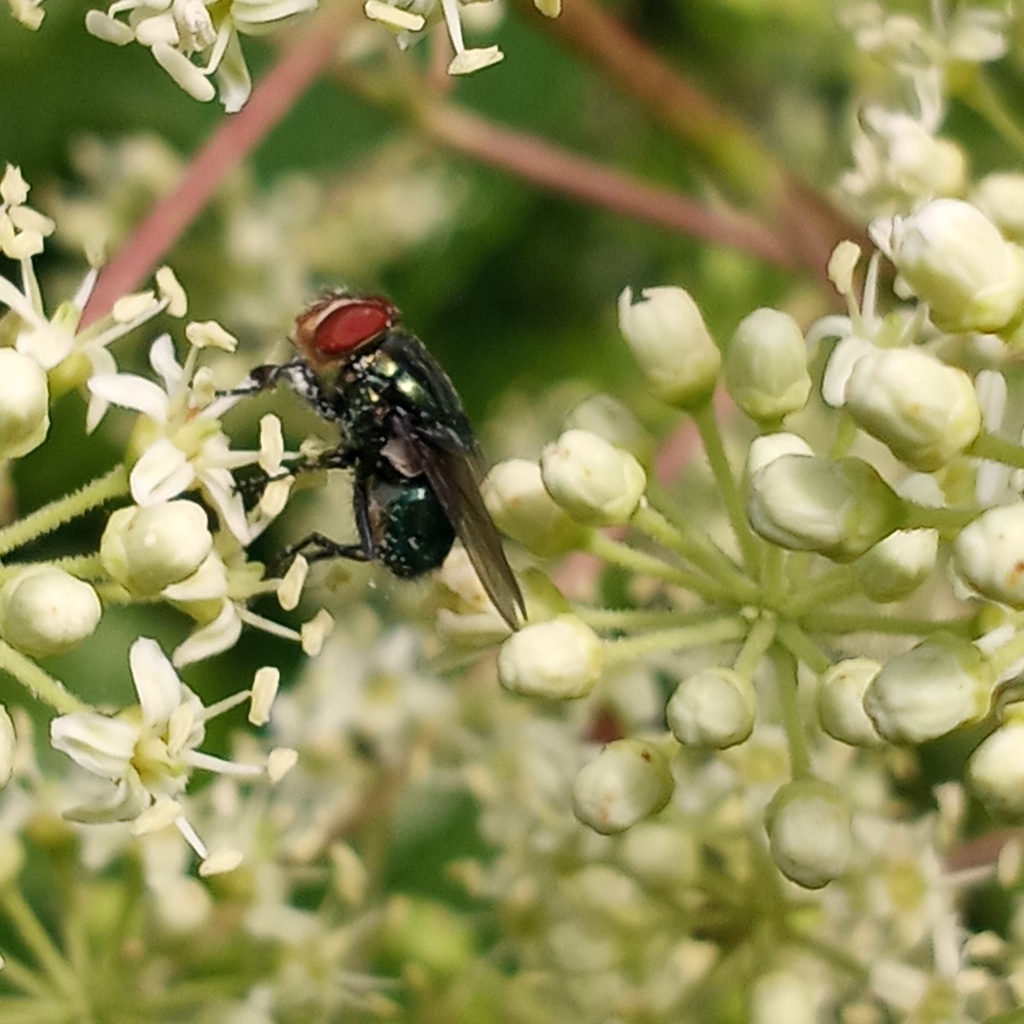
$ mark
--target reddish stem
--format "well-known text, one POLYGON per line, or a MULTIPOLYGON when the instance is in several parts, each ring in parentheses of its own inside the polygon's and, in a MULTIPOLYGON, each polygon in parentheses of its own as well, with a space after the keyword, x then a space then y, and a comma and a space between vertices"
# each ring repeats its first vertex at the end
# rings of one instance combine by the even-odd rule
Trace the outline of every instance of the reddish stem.
POLYGON ((768 228, 735 210, 713 211, 674 192, 656 188, 629 175, 609 169, 528 134, 507 129, 451 104, 425 108, 420 124, 429 136, 436 142, 485 164, 505 170, 544 188, 643 221, 742 250, 776 265, 793 267, 794 261, 788 245, 768 228))
POLYGON ((247 104, 240 112, 222 121, 212 136, 190 162, 177 186, 154 206, 122 248, 102 270, 83 315, 83 327, 105 315, 120 296, 138 289, 209 201, 223 180, 287 113, 317 75, 331 62, 341 31, 348 20, 332 9, 318 16, 312 29, 293 38, 272 70, 257 83, 247 104))

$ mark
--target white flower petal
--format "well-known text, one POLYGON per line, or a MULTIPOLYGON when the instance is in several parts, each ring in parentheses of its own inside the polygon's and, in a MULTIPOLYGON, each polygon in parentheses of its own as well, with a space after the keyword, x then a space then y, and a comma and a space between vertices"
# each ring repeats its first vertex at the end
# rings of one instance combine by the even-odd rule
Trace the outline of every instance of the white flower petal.
POLYGON ((237 33, 232 31, 223 56, 215 73, 220 96, 220 101, 227 113, 236 113, 245 105, 251 92, 251 78, 246 64, 237 33))
POLYGON ((87 382, 90 392, 115 405, 143 413, 161 425, 166 424, 169 402, 167 394, 156 384, 137 375, 125 373, 95 375, 87 382))
POLYGON ((221 557, 215 552, 211 552, 204 560, 195 573, 180 582, 167 586, 161 591, 161 595, 168 600, 182 602, 205 601, 225 598, 227 594, 227 569, 221 557))
POLYGON ((216 510, 224 526, 243 546, 249 543, 251 538, 243 501, 235 486, 234 480, 228 470, 214 467, 201 470, 199 476, 207 497, 216 510))
POLYGON ((180 667, 211 657, 231 648, 237 641, 241 633, 242 623, 237 609, 231 602, 225 601, 220 613, 215 620, 197 629, 174 650, 172 657, 174 665, 180 667))
POLYGON ((177 390, 181 383, 183 373, 183 369, 176 357, 172 340, 170 335, 165 333, 159 336, 150 347, 149 356, 150 364, 164 382, 164 390, 169 394, 177 390))
POLYGON ((171 663, 164 654, 155 640, 143 637, 136 640, 130 650, 129 658, 131 672, 142 710, 143 720, 148 725, 167 722, 175 709, 183 702, 183 686, 171 663))
POLYGON ((162 438, 153 443, 140 458, 131 472, 129 480, 133 498, 140 505, 151 505, 170 500, 185 491, 195 479, 195 471, 184 454, 172 442, 162 438))
POLYGON ((143 785, 136 771, 132 768, 126 777, 108 790, 102 797, 98 797, 91 802, 66 809, 62 812, 65 819, 88 824, 130 821, 138 816, 152 801, 152 797, 143 785))
POLYGON ((81 767, 95 775, 112 780, 119 780, 126 775, 138 736, 138 730, 136 726, 122 719, 116 719, 93 712, 75 712, 54 718, 50 726, 51 745, 70 757, 81 767))

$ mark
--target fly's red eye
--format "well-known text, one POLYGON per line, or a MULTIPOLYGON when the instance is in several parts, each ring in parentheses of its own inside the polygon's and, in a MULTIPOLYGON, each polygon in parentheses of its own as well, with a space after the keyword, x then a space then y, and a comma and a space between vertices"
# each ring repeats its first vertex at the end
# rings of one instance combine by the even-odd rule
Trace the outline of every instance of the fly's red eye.
POLYGON ((350 353, 379 336, 401 318, 397 309, 387 298, 372 296, 356 298, 345 295, 334 295, 325 298, 316 303, 297 319, 295 337, 296 342, 309 359, 317 364, 331 361, 350 353))
POLYGON ((328 315, 317 325, 314 336, 314 344, 318 351, 326 356, 343 354, 356 348, 387 329, 391 322, 389 311, 375 304, 363 303, 353 303, 341 307, 328 315))

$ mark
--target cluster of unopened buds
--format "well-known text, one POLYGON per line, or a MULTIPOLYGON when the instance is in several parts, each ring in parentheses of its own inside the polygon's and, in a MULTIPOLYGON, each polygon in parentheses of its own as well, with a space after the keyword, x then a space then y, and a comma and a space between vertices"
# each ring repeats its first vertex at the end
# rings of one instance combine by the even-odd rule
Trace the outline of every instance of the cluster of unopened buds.
MULTIPOLYGON (((1024 447, 1000 431, 1008 386, 1000 369, 1019 346, 1024 306, 1024 251, 978 208, 963 201, 942 199, 871 228, 878 250, 864 265, 858 245, 841 243, 830 260, 829 275, 848 307, 845 316, 825 316, 805 333, 787 313, 762 308, 745 317, 723 348, 712 339, 694 300, 680 288, 660 287, 620 296, 618 323, 652 393, 690 416, 701 436, 731 536, 724 540, 721 523, 688 511, 686 494, 671 495, 652 478, 652 441, 625 407, 604 396, 585 402, 538 459, 497 464, 483 486, 487 507, 502 530, 541 558, 582 551, 661 586, 638 587, 627 608, 573 607, 546 579, 524 573, 530 622, 502 643, 498 664, 501 683, 515 693, 554 700, 584 698, 618 669, 644 658, 677 678, 661 722, 618 724, 579 773, 573 791, 575 814, 600 833, 618 833, 665 808, 685 773, 676 756, 682 748, 710 751, 744 743, 761 724, 785 727, 790 775, 767 806, 764 819, 773 856, 786 876, 815 888, 842 874, 853 854, 852 804, 835 780, 817 777, 814 764, 828 738, 853 747, 917 744, 989 719, 993 728, 969 761, 968 782, 997 813, 1024 813, 1024 705, 1014 683, 1024 661, 1024 508, 1019 483, 1024 447), (756 430, 742 467, 729 460, 713 397, 720 383, 756 430), (897 293, 907 302, 884 314, 876 309, 882 255, 895 268, 897 293), (873 633, 889 639, 888 661, 864 656, 859 641, 873 633), (865 278, 860 300, 853 281, 859 268, 865 278), (823 404, 813 400, 816 373, 823 404)), ((461 562, 451 558, 444 573, 459 602, 441 620, 451 634, 501 629, 461 562)))

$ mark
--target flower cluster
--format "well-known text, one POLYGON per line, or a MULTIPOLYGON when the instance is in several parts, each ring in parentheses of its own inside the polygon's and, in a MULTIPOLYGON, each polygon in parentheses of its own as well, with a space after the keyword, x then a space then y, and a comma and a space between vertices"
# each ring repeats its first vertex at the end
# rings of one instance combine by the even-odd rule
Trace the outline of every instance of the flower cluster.
POLYGON ((176 825, 202 859, 206 874, 230 869, 238 860, 233 853, 211 854, 187 819, 186 788, 196 768, 242 776, 279 775, 288 756, 279 752, 240 764, 198 751, 208 721, 252 696, 251 722, 265 725, 276 684, 276 672, 261 669, 253 686, 206 707, 181 681, 155 640, 137 639, 129 656, 138 702, 108 714, 88 705, 76 686, 68 690, 38 662, 89 642, 111 609, 126 605, 161 603, 192 620, 195 628, 173 649, 173 665, 180 667, 230 649, 247 623, 315 649, 325 632, 321 621, 299 632, 257 615, 247 607, 257 596, 277 592, 283 606, 295 607, 299 578, 294 572, 286 581, 264 579, 264 567, 249 558, 246 548, 284 507, 290 486, 284 478, 270 484, 254 509, 245 509, 231 471, 256 462, 272 478, 285 456, 279 421, 273 415, 263 418, 259 451, 233 450, 220 418, 238 399, 217 396, 210 368, 199 365, 201 354, 235 349, 235 340, 215 322, 188 322, 183 330, 190 349, 179 364, 170 334, 160 334, 150 347, 150 366, 161 383, 117 369, 111 344, 161 313, 180 320, 188 313, 185 294, 167 267, 156 273, 156 289, 121 298, 109 314, 83 326, 83 311, 97 276, 90 271, 75 297, 47 313, 33 263, 54 225, 26 204, 29 190, 17 169, 9 166, 0 182, 0 233, 5 254, 18 262, 22 287, 0 277, 0 300, 9 310, 0 322, 0 452, 7 466, 42 449, 50 442, 50 408, 57 398, 76 389, 87 402, 75 446, 83 444, 113 405, 138 413, 120 464, 101 477, 0 529, 0 551, 4 556, 43 539, 67 523, 112 503, 95 553, 6 562, 0 569, 0 667, 58 713, 51 726, 52 744, 107 785, 99 791, 80 794, 69 814, 79 821, 130 821, 136 835, 176 825))
MULTIPOLYGON (((501 643, 499 681, 512 694, 578 704, 563 720, 594 741, 575 755, 559 754, 562 812, 569 810, 596 835, 621 838, 617 859, 663 833, 665 843, 709 842, 708 818, 693 819, 694 805, 707 798, 707 765, 754 765, 772 736, 776 765, 746 797, 744 837, 756 828, 779 872, 802 889, 835 888, 850 907, 887 871, 885 843, 906 832, 932 836, 916 870, 942 893, 911 941, 885 943, 877 937, 849 952, 890 1011, 906 1012, 941 997, 959 1015, 976 1012, 963 983, 966 960, 953 894, 961 880, 943 877, 933 828, 924 822, 881 825, 890 785, 881 750, 940 739, 958 728, 985 723, 991 731, 971 756, 964 782, 994 813, 1023 814, 1019 673, 1024 654, 1024 509, 1018 488, 1024 449, 1001 429, 1008 385, 1000 370, 1017 344, 1024 311, 1024 251, 974 204, 937 198, 910 215, 875 222, 863 294, 853 284, 862 253, 852 242, 839 245, 828 268, 848 313, 819 320, 806 334, 786 312, 761 308, 742 320, 725 346, 716 345, 692 296, 672 286, 622 292, 618 324, 650 392, 683 413, 700 435, 731 537, 688 514, 685 485, 677 495, 657 482, 648 439, 629 411, 606 397, 570 417, 561 435, 532 459, 497 464, 483 486, 487 506, 501 529, 539 557, 583 551, 632 578, 617 608, 568 601, 546 580, 526 574, 529 623, 501 643), (733 466, 712 397, 720 383, 756 432, 744 465, 733 466), (621 675, 646 663, 664 691, 652 701, 622 701, 621 675), (879 280, 883 256, 894 265, 905 304, 882 316, 879 280), (822 444, 820 419, 832 410, 837 430, 822 444), (857 771, 875 778, 863 793, 849 787, 857 771), (824 403, 810 416, 817 372, 824 403), (914 616, 913 609, 946 606, 947 614, 914 616), (870 658, 856 636, 875 633, 870 658)), ((453 605, 442 613, 446 632, 458 638, 502 632, 455 555, 444 570, 453 605)), ((545 940, 604 972, 620 960, 611 937, 576 904, 545 940)), ((592 842, 564 819, 543 849, 559 864, 574 850, 581 875, 596 874, 604 906, 617 882, 586 866, 592 842)), ((980 1005, 1012 1006, 996 976, 986 976, 980 1005)), ((518 891, 502 867, 475 877, 498 892, 518 891)), ((711 857, 738 872, 724 887, 743 887, 735 851, 711 857)), ((570 995, 618 999, 592 981, 570 995)), ((833 1007, 839 989, 805 997, 833 1007)), ((636 894, 622 901, 639 914, 636 894)))
POLYGON ((226 111, 235 113, 246 103, 251 90, 251 79, 242 50, 240 36, 267 33, 277 25, 316 8, 316 0, 231 0, 226 4, 207 3, 202 0, 165 0, 155 3, 118 0, 105 11, 93 9, 86 15, 86 28, 96 37, 119 46, 137 42, 149 48, 155 60, 185 92, 200 101, 210 101, 217 93, 226 111))

